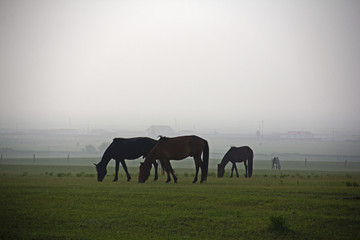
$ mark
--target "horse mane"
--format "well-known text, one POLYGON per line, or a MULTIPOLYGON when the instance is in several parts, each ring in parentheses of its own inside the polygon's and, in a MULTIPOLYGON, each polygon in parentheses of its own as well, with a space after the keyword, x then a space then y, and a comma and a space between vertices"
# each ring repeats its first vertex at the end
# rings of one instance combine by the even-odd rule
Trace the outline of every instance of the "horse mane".
POLYGON ((159 140, 158 141, 168 140, 169 138, 165 136, 160 135, 158 136, 159 140))

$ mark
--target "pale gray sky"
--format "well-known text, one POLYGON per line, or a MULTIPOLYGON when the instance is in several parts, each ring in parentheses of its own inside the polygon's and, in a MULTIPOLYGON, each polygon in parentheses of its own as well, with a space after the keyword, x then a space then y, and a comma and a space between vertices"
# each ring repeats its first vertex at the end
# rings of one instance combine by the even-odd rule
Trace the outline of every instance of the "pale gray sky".
POLYGON ((238 131, 255 132, 263 120, 265 131, 282 132, 292 130, 307 130, 315 132, 350 131, 360 134, 360 1, 338 0, 309 0, 239 1, 219 0, 165 1, 148 1, 126 0, 122 1, 38 0, 28 0, 8 1, 0 0, 0 128, 67 128, 71 119, 72 128, 111 128, 141 130, 153 124, 165 124, 180 129, 215 129, 219 131, 238 131))

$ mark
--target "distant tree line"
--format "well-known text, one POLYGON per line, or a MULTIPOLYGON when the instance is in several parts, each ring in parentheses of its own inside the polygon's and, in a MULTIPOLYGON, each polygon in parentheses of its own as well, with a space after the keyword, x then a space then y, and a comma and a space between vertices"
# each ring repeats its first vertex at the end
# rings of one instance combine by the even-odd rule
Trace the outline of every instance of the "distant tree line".
POLYGON ((53 156, 56 157, 63 156, 67 157, 69 155, 74 156, 91 155, 95 155, 97 156, 103 154, 103 153, 109 145, 111 143, 105 142, 104 142, 97 147, 91 144, 86 145, 81 151, 67 151, 45 150, 31 150, 15 149, 10 147, 0 148, 0 154, 2 158, 11 157, 26 157, 33 158, 34 154, 38 157, 49 157, 53 156))

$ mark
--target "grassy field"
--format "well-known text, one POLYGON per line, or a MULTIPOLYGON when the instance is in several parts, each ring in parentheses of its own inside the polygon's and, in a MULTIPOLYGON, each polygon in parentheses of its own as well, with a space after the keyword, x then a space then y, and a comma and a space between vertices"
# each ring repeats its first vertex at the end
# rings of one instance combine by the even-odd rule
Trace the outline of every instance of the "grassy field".
MULTIPOLYGON (((118 182, 113 183, 111 175, 106 177, 103 183, 97 183, 94 168, 85 166, 0 165, 0 239, 352 239, 356 239, 360 234, 360 172, 341 172, 298 170, 273 171, 267 170, 255 170, 253 178, 217 178, 214 169, 210 172, 207 183, 192 184, 194 169, 176 169, 179 183, 165 183, 165 176, 160 176, 159 182, 149 181, 144 184, 137 183, 136 174, 138 168, 131 168, 133 179, 127 183, 124 175, 120 176, 118 182)), ((112 167, 108 173, 114 173, 112 167)))

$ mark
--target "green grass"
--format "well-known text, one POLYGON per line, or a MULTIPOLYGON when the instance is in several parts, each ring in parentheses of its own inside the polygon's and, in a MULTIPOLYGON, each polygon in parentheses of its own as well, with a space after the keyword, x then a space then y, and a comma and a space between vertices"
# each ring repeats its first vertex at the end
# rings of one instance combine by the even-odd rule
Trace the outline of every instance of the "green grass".
MULTIPOLYGON (((360 235, 360 173, 304 171, 285 171, 255 170, 252 179, 226 177, 219 180, 214 173, 209 175, 208 181, 203 184, 192 184, 194 169, 177 169, 179 183, 165 183, 165 176, 160 176, 158 183, 150 180, 143 184, 137 183, 136 175, 137 169, 131 169, 133 180, 127 183, 123 173, 116 184, 112 182, 112 176, 107 176, 102 184, 97 182, 94 168, 77 166, 20 166, 0 165, 0 239, 354 239, 360 235)), ((113 174, 113 169, 109 169, 109 173, 113 174)))

